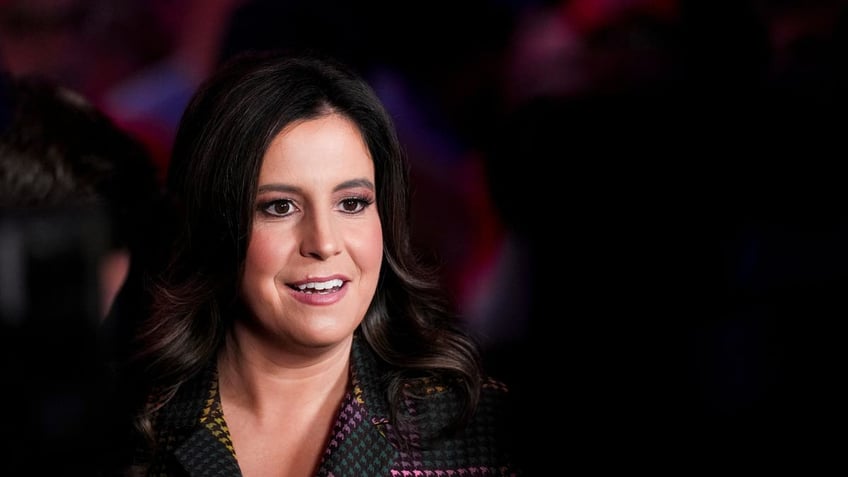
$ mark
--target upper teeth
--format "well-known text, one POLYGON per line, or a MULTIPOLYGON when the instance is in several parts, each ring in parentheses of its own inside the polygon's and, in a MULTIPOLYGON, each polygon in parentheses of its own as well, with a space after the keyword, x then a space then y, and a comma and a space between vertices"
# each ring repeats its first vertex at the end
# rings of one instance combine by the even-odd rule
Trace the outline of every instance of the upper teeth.
POLYGON ((297 288, 302 291, 307 289, 324 290, 341 287, 344 282, 340 279, 333 279, 323 282, 311 282, 303 284, 298 285, 297 288))

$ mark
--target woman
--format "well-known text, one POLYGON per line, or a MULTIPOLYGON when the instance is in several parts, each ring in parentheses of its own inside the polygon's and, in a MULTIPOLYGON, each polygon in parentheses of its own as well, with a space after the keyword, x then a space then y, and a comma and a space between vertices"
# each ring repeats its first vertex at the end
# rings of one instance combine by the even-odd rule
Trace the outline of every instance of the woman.
POLYGON ((134 421, 141 437, 130 471, 152 475, 182 475, 207 472, 216 475, 434 475, 439 471, 487 475, 518 475, 503 431, 507 398, 505 386, 484 376, 476 346, 460 329, 431 273, 420 268, 410 244, 409 189, 407 166, 391 120, 371 88, 342 65, 317 57, 292 57, 268 52, 245 54, 230 61, 199 89, 182 118, 169 171, 168 189, 179 217, 169 265, 157 276, 152 292, 153 311, 139 328, 125 376, 136 396, 134 421))

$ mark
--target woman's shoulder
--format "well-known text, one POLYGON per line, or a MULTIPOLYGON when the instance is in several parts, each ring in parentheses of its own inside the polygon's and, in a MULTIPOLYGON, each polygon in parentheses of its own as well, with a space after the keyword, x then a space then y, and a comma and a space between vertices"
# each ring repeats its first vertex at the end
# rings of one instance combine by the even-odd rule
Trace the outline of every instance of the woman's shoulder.
MULTIPOLYGON (((437 396, 445 393, 449 393, 456 389, 457 383, 449 378, 436 376, 428 376, 411 379, 405 383, 405 387, 408 392, 414 395, 422 397, 427 396, 437 396)), ((481 381, 481 393, 488 394, 495 396, 507 395, 509 392, 509 388, 508 384, 501 380, 491 376, 484 376, 481 381)))
POLYGON ((504 382, 486 376, 482 383, 479 401, 466 422, 448 433, 441 432, 450 428, 450 418, 456 418, 463 404, 461 393, 448 381, 433 378, 414 380, 409 386, 415 389, 417 399, 411 402, 410 410, 416 417, 416 434, 419 438, 421 460, 443 463, 449 468, 466 469, 465 465, 478 469, 483 469, 491 475, 520 475, 515 469, 514 444, 510 435, 510 413, 509 388, 504 382))
MULTIPOLYGON (((410 379, 404 383, 404 390, 406 395, 417 400, 459 400, 463 394, 460 390, 461 383, 450 378, 429 376, 410 379)), ((510 398, 510 388, 504 381, 488 376, 484 376, 480 384, 480 400, 504 401, 510 398)))

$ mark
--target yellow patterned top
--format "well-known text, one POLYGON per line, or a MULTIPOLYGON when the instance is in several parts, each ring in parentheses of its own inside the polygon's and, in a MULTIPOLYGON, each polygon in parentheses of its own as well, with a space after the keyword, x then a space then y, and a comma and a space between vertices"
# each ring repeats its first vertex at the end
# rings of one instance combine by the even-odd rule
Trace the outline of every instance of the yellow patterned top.
POLYGON ((218 441, 225 445, 235 459, 235 452, 228 427, 224 418, 218 385, 217 372, 216 376, 211 380, 211 384, 205 404, 200 417, 200 423, 210 430, 211 434, 216 437, 218 441))

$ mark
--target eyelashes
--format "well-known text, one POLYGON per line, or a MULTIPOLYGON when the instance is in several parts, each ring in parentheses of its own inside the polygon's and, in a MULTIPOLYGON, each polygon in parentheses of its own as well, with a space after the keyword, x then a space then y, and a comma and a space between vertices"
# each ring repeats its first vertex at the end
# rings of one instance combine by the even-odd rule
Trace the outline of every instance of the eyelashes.
POLYGON ((359 196, 357 197, 352 197, 344 199, 339 204, 343 212, 354 214, 364 210, 374 202, 372 198, 368 198, 359 196))
POLYGON ((258 208, 260 212, 270 216, 282 217, 290 215, 295 209, 294 203, 288 199, 278 199, 260 203, 258 208))
MULTIPOLYGON (((259 202, 257 207, 258 211, 268 216, 275 217, 286 217, 294 214, 302 210, 293 199, 283 198, 259 202)), ((342 199, 337 202, 335 209, 342 213, 350 215, 354 215, 362 213, 369 207, 374 204, 374 198, 367 196, 350 196, 342 199)))

